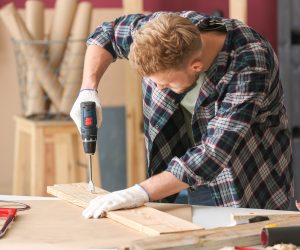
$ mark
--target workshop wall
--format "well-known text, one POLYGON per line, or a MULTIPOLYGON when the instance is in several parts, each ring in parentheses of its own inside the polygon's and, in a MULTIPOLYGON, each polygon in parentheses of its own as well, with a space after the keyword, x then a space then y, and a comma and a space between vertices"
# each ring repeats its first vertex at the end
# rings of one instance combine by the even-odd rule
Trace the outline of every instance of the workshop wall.
MULTIPOLYGON (((0 194, 10 194, 12 186, 13 163, 14 141, 14 125, 13 116, 21 113, 21 107, 16 65, 14 51, 9 34, 4 25, 1 19, 0 20, 0 111, 1 116, 0 147, 0 194)), ((112 161, 102 165, 105 166, 116 166, 116 164, 122 168, 121 173, 124 173, 126 165, 125 150, 125 136, 124 117, 125 113, 124 102, 124 87, 122 83, 124 72, 123 61, 120 60, 111 65, 101 81, 100 97, 104 112, 104 125, 107 129, 103 130, 101 136, 111 133, 120 135, 120 140, 116 141, 113 139, 105 142, 113 147, 108 148, 113 149, 115 144, 121 145, 122 152, 117 151, 115 155, 120 155, 120 158, 114 157, 112 161), (112 121, 109 114, 115 114, 112 121), (111 121, 112 126, 108 125, 111 121), (106 107, 110 108, 106 111, 106 107), (108 121, 106 118, 108 115, 108 121)), ((93 10, 91 26, 91 31, 95 29, 99 24, 106 20, 111 20, 121 15, 123 10, 119 9, 98 8, 93 10)), ((45 28, 47 34, 49 30, 53 13, 52 9, 48 8, 45 12, 45 28)), ((23 7, 25 1, 14 1, 19 8, 19 12, 24 16, 24 11, 23 7)), ((0 7, 6 3, 12 1, 0 1, 0 7)), ((108 158, 103 156, 104 159, 108 158)), ((123 180, 125 175, 123 174, 123 180)))
MULTIPOLYGON (((100 141, 99 139, 101 153, 102 181, 105 188, 111 191, 125 187, 126 165, 125 132, 125 110, 124 106, 125 100, 124 94, 125 90, 122 82, 124 78, 124 73, 123 66, 125 61, 119 60, 110 67, 103 78, 100 89, 100 96, 102 101, 104 112, 104 121, 103 128, 100 132, 100 141), (112 177, 115 177, 112 183, 112 177), (112 156, 111 152, 115 152, 112 156)), ((0 163, 0 194, 7 194, 11 193, 12 177, 14 134, 14 129, 13 116, 21 113, 20 106, 19 89, 15 64, 13 47, 12 47, 9 36, 1 20, 0 21, 0 111, 1 116, 0 147, 1 152, 0 163)), ((276 0, 252 0, 248 2, 248 24, 260 32, 269 39, 274 48, 277 49, 277 28, 276 13, 277 9, 276 0)), ((211 14, 217 10, 222 12, 225 17, 228 17, 229 12, 228 7, 228 0, 203 0, 199 1, 191 0, 144 0, 144 11, 149 12, 162 10, 166 11, 195 10, 211 14)), ((94 7, 92 20, 91 31, 94 30, 97 25, 105 20, 111 20, 122 14, 122 0, 94 0, 92 2, 94 7)), ((54 7, 55 0, 44 0, 46 7, 46 30, 49 30, 54 7)), ((23 12, 25 0, 0 0, 0 7, 9 2, 15 2, 21 13, 23 12)))
MULTIPOLYGON (((274 48, 277 48, 277 0, 252 0, 248 2, 248 24, 269 39, 274 48)), ((224 17, 229 17, 229 7, 228 0, 189 0, 181 1, 183 0, 144 0, 144 9, 146 12, 161 11, 171 11, 194 10, 206 13, 212 13, 217 10, 222 11, 224 17)), ((122 9, 122 0, 91 0, 95 8, 107 8, 122 9)), ((55 0, 44 0, 45 6, 49 8, 53 8, 55 0)), ((14 0, 15 4, 20 8, 24 8, 25 0, 14 0)), ((0 0, 0 7, 5 4, 12 1, 10 0, 0 0)))

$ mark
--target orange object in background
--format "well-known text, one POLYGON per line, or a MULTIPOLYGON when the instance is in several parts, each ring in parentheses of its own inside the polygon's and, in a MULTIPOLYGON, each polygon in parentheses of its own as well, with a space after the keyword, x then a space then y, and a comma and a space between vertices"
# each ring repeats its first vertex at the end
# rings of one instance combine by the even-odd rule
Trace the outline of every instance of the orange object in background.
POLYGON ((298 210, 300 211, 300 202, 295 201, 295 204, 298 210))

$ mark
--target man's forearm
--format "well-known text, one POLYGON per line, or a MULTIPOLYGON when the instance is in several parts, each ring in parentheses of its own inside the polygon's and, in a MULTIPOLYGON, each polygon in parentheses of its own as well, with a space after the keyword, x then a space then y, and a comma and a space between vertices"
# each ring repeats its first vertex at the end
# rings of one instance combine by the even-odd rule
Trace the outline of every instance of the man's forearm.
POLYGON ((95 45, 89 45, 86 50, 84 66, 83 77, 81 89, 97 89, 100 80, 106 70, 110 64, 111 63, 113 62, 113 58, 111 54, 105 49, 99 46, 95 45))
POLYGON ((172 173, 165 171, 146 180, 139 184, 146 190, 146 191, 149 195, 151 200, 158 200, 166 197, 179 192, 184 189, 188 188, 190 186, 189 185, 185 183, 178 180, 172 173))

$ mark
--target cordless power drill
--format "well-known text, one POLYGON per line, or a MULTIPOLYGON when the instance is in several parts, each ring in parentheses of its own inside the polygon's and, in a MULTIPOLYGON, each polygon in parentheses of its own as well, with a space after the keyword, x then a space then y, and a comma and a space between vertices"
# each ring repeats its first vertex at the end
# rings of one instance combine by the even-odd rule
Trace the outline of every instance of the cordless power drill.
POLYGON ((81 135, 83 143, 84 151, 88 156, 89 158, 89 167, 88 165, 89 177, 88 189, 92 194, 95 190, 94 185, 92 179, 92 156, 95 152, 96 150, 97 132, 97 124, 96 107, 95 102, 83 102, 80 104, 81 112, 81 135))

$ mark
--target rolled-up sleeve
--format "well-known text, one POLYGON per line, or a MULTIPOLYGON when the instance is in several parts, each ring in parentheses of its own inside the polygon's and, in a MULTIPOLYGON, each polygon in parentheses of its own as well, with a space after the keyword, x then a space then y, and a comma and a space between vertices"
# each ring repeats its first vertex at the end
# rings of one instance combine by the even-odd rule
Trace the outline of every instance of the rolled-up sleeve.
POLYGON ((142 14, 136 14, 134 15, 130 15, 122 16, 111 22, 104 22, 102 25, 98 26, 94 32, 90 34, 87 40, 87 45, 96 45, 100 46, 104 48, 109 52, 110 52, 115 60, 118 58, 127 58, 129 53, 130 46, 132 42, 132 38, 133 32, 145 22, 145 16, 142 14))
POLYGON ((226 87, 226 92, 219 107, 215 117, 208 123, 207 131, 202 137, 202 143, 190 149, 180 158, 174 157, 169 164, 167 170, 177 177, 180 180, 186 183, 191 187, 195 187, 209 182, 219 175, 224 168, 228 167, 228 163, 231 158, 232 154, 250 130, 251 125, 255 122, 258 113, 264 101, 267 92, 270 79, 269 73, 266 67, 257 66, 253 67, 251 65, 245 67, 237 73, 232 72, 232 76, 226 87))

